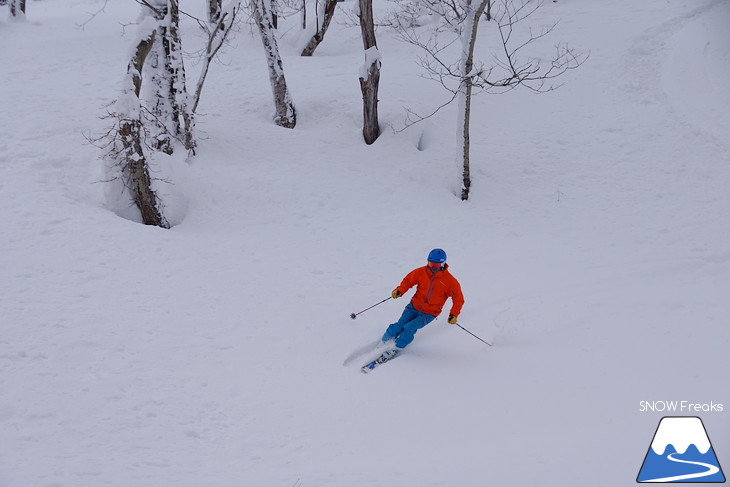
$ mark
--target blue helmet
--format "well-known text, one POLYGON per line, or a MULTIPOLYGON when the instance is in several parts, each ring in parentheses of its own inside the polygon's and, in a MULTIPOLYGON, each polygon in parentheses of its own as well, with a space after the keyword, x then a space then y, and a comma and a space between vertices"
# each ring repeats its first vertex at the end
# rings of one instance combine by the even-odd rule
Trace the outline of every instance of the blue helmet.
POLYGON ((427 259, 429 262, 444 263, 447 257, 445 251, 439 248, 435 248, 428 255, 427 259))

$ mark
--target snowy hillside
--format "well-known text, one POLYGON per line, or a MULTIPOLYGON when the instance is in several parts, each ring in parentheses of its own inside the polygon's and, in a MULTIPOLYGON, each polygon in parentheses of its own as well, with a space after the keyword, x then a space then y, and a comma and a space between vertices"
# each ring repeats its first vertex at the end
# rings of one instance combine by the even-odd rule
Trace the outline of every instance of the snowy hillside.
MULTIPOLYGON (((139 6, 130 0, 46 0, 28 2, 26 22, 11 21, 0 8, 0 487, 210 487, 523 486, 608 487, 633 484, 660 419, 668 412, 640 412, 639 401, 673 400, 725 404, 724 412, 677 411, 676 415, 701 416, 721 465, 730 465, 730 397, 726 375, 730 365, 730 133, 730 3, 725 0, 547 1, 531 20, 537 27, 561 20, 547 43, 566 42, 591 56, 583 66, 563 77, 560 90, 538 96, 522 90, 475 98, 472 130, 473 188, 468 203, 453 195, 455 106, 400 134, 387 129, 372 147, 362 143, 358 74, 363 58, 359 29, 344 22, 353 0, 341 3, 333 25, 313 58, 296 57, 297 29, 287 29, 280 43, 299 120, 294 131, 276 127, 261 41, 244 25, 211 70, 199 111, 200 151, 191 161, 160 161, 172 230, 141 225, 110 210, 98 150, 84 140, 105 130, 104 106, 117 96, 131 46, 123 27, 136 19, 139 6), (380 336, 411 297, 389 301, 351 320, 348 316, 381 300, 435 247, 443 248, 467 298, 459 323, 495 345, 489 348, 441 317, 420 332, 402 357, 366 375, 341 363, 350 352, 380 336)), ((414 48, 396 40, 392 31, 381 26, 377 39, 382 55, 380 123, 401 126, 406 107, 425 112, 446 98, 438 84, 420 78, 414 48)), ((196 25, 188 20, 185 39, 195 39, 196 25)), ((390 2, 375 0, 378 12, 390 2)))

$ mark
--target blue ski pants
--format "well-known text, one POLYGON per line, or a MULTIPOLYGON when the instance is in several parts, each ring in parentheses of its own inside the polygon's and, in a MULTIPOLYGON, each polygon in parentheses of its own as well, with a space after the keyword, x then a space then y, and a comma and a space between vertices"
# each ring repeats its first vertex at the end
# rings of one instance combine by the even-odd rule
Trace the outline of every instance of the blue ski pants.
POLYGON ((385 341, 395 338, 395 345, 399 348, 404 348, 413 341, 415 333, 435 319, 435 316, 425 313, 417 311, 410 302, 405 308, 399 320, 388 327, 382 338, 385 341))

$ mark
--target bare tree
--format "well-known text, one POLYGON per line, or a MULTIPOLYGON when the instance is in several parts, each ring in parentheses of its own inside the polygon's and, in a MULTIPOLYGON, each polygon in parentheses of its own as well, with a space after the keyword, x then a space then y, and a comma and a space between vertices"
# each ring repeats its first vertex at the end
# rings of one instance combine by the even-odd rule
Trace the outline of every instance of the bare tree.
MULTIPOLYGON (((317 0, 316 5, 316 31, 301 53, 302 56, 312 56, 315 50, 323 40, 336 10, 337 3, 341 0, 321 0, 317 0)), ((307 18, 306 17, 306 13, 302 14, 307 18)), ((302 8, 306 8, 304 4, 302 8)))
POLYGON ((542 5, 542 1, 526 0, 500 0, 497 5, 494 0, 415 0, 421 8, 440 18, 440 24, 426 37, 414 27, 396 21, 391 23, 398 28, 402 39, 421 48, 425 54, 420 61, 426 72, 426 76, 437 81, 452 94, 450 98, 428 115, 409 119, 408 124, 428 118, 454 101, 458 102, 457 126, 461 180, 460 196, 464 200, 468 199, 471 187, 470 160, 470 125, 472 96, 477 92, 499 93, 523 86, 537 93, 554 90, 557 86, 551 82, 569 70, 577 68, 587 58, 566 46, 559 46, 547 63, 536 57, 520 57, 523 50, 548 35, 554 29, 555 24, 536 32, 532 31, 518 40, 515 31, 517 23, 526 19, 542 5), (491 53, 494 61, 489 65, 474 60, 479 24, 482 19, 493 22, 501 42, 501 51, 491 53), (459 43, 461 47, 459 60, 450 59, 447 54, 448 47, 454 43, 459 43))
POLYGON ((274 121, 277 125, 288 128, 294 128, 296 124, 296 111, 288 89, 284 73, 283 65, 279 51, 272 19, 272 13, 271 0, 252 0, 254 18, 260 32, 267 60, 270 81, 272 88, 276 113, 274 121))
POLYGON ((208 39, 203 56, 203 64, 194 94, 191 111, 196 114, 202 93, 202 90, 211 64, 226 41, 235 23, 238 14, 241 8, 241 0, 237 0, 233 2, 224 10, 219 0, 210 0, 210 8, 209 12, 208 23, 199 21, 199 23, 207 35, 208 39))
POLYGON ((471 74, 474 66, 474 50, 476 43, 479 20, 490 0, 482 0, 473 6, 473 0, 461 0, 464 14, 464 24, 462 34, 462 51, 459 76, 461 78, 458 90, 458 113, 457 132, 462 148, 461 159, 463 163, 461 200, 468 199, 471 184, 470 167, 470 129, 471 103, 474 81, 471 74))
POLYGON ((378 49, 375 35, 372 5, 372 0, 359 0, 358 17, 359 15, 365 56, 365 63, 362 68, 359 79, 363 98, 363 134, 366 144, 372 144, 380 136, 380 130, 378 116, 378 92, 380 75, 381 57, 378 49))

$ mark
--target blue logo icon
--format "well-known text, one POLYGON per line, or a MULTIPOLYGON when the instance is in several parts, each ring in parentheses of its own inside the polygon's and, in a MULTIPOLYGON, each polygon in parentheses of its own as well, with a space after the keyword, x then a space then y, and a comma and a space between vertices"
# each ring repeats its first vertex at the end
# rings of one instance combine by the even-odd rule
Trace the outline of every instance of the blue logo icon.
POLYGON ((637 483, 659 483, 682 482, 713 483, 722 483, 726 480, 708 436, 704 425, 699 417, 664 417, 660 421, 637 478, 637 483))

